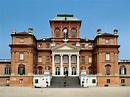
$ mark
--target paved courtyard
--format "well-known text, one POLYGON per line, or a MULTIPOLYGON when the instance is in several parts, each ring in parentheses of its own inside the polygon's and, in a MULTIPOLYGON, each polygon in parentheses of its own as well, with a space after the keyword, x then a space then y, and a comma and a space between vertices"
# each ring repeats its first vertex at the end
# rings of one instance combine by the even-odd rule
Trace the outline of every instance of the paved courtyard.
POLYGON ((0 87, 0 97, 130 97, 130 87, 98 87, 82 88, 40 88, 24 87, 0 87))

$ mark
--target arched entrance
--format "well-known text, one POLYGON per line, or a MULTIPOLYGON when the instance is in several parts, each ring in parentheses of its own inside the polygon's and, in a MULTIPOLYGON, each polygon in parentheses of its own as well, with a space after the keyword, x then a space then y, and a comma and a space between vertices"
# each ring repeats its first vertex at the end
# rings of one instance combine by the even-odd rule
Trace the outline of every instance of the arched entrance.
POLYGON ((64 67, 64 75, 67 75, 68 77, 68 67, 64 67))
POLYGON ((57 67, 56 66, 55 75, 60 75, 60 69, 61 68, 57 67))

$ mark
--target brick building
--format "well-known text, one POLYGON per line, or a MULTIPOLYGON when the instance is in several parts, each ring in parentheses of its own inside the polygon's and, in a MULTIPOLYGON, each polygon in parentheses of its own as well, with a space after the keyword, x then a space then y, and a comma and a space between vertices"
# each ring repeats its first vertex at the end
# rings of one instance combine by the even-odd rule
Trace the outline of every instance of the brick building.
POLYGON ((118 59, 119 53, 119 49, 120 45, 118 45, 118 31, 116 28, 111 35, 111 33, 102 33, 100 28, 97 30, 97 34, 95 38, 91 40, 86 37, 87 38, 80 38, 80 29, 82 21, 78 19, 72 15, 63 14, 59 14, 51 20, 48 22, 50 22, 51 32, 51 37, 49 38, 36 39, 36 38, 33 34, 33 29, 31 28, 28 29, 28 32, 18 32, 17 33, 15 29, 12 30, 11 38, 12 36, 12 43, 9 45, 11 50, 11 60, 0 60, 0 85, 21 86, 32 86, 34 82, 33 79, 35 75, 44 75, 44 70, 49 70, 50 74, 54 77, 56 76, 61 77, 66 75, 70 77, 80 76, 82 70, 86 70, 85 71, 88 76, 91 75, 96 75, 96 85, 99 86, 103 86, 107 85, 112 86, 126 85, 130 85, 130 61, 128 60, 123 60, 119 61, 118 59))

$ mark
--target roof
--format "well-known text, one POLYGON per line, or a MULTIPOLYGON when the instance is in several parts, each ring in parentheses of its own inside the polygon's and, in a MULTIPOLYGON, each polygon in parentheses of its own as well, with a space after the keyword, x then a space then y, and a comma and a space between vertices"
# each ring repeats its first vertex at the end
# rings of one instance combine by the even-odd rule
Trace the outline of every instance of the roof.
POLYGON ((36 41, 41 42, 50 42, 51 40, 51 38, 41 38, 43 39, 39 39, 36 41))
POLYGON ((60 21, 58 20, 63 21, 82 21, 80 20, 72 15, 73 14, 59 14, 50 21, 60 21))
POLYGON ((19 33, 15 33, 18 34, 28 34, 28 32, 17 32, 19 33))

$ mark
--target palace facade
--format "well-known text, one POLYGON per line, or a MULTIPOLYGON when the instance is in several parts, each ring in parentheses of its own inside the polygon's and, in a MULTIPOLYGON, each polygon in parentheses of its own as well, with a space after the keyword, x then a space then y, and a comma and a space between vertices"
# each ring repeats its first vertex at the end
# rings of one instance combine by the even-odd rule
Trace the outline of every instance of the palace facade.
MULTIPOLYGON (((92 83, 96 83, 96 86, 111 86, 130 85, 130 61, 128 60, 118 60, 119 53, 119 49, 120 45, 118 43, 118 30, 116 29, 113 30, 113 33, 103 33, 102 34, 101 29, 97 29, 97 33, 96 37, 92 40, 91 41, 88 37, 84 38, 80 38, 80 29, 82 21, 72 15, 66 14, 59 14, 51 20, 48 22, 50 22, 51 32, 51 37, 49 38, 44 37, 41 39, 37 39, 33 34, 33 29, 31 28, 28 29, 28 32, 18 32, 17 33, 15 29, 12 30, 11 38, 12 36, 12 43, 8 46, 10 46, 11 55, 11 59, 8 60, 4 59, 6 60, 1 59, 0 62, 0 85, 21 86, 31 86, 35 83, 34 78, 36 76, 44 76, 46 70, 50 72, 49 73, 52 77, 61 77, 65 76, 72 77, 82 76, 83 74, 90 77, 95 75, 95 80, 92 81, 92 83)), ((80 84, 82 84, 86 82, 86 84, 88 79, 86 77, 86 81, 82 83, 80 84)), ((84 33, 86 32, 81 32, 84 33)))

